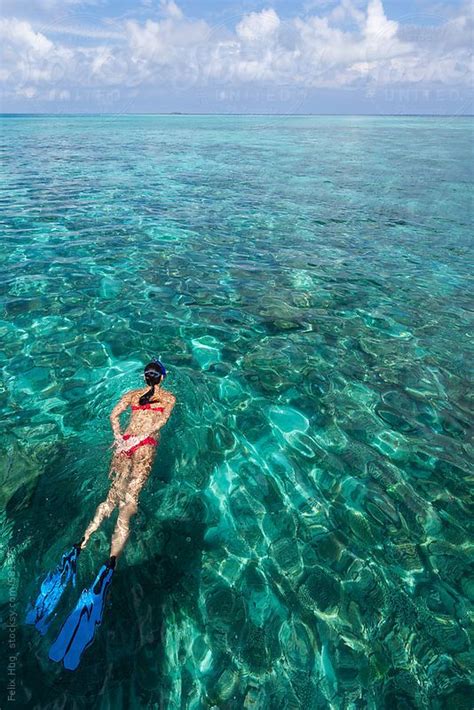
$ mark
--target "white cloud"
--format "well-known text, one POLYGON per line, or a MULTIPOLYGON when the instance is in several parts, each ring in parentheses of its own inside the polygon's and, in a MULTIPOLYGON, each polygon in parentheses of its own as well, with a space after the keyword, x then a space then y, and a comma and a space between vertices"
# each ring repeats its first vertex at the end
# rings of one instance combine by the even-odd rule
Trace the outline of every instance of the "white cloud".
POLYGON ((180 19, 184 16, 182 10, 178 6, 173 0, 161 0, 160 5, 163 14, 176 19, 180 19))
POLYGON ((280 19, 274 9, 266 9, 259 12, 253 12, 247 15, 237 24, 236 29, 237 36, 245 42, 255 42, 268 41, 274 38, 281 24, 280 19))
POLYGON ((33 52, 39 56, 44 56, 51 52, 53 48, 53 43, 43 34, 39 32, 35 32, 29 23, 25 21, 14 19, 6 19, 0 19, 0 36, 13 47, 17 47, 19 51, 25 49, 33 52))
POLYGON ((367 16, 364 28, 363 27, 364 34, 369 40, 372 39, 376 41, 383 37, 385 39, 392 39, 396 36, 398 29, 398 23, 387 19, 385 15, 383 6, 381 0, 371 0, 368 5, 367 12, 367 16))
POLYGON ((62 22, 53 24, 46 23, 42 25, 41 29, 42 33, 47 33, 51 36, 55 37, 62 36, 67 36, 78 37, 88 39, 115 40, 123 40, 125 36, 123 29, 119 30, 115 30, 104 28, 100 28, 87 26, 68 24, 62 22))
POLYGON ((175 62, 190 56, 196 46, 205 46, 209 37, 210 29, 204 21, 189 21, 183 18, 173 18, 158 21, 148 20, 142 25, 136 21, 129 20, 125 24, 126 33, 131 61, 136 62, 144 59, 157 64, 173 66, 175 62))
POLYGON ((314 3, 310 14, 283 20, 272 7, 246 14, 237 22, 233 31, 221 25, 213 27, 203 20, 187 18, 174 0, 162 0, 160 7, 161 18, 142 21, 135 19, 116 20, 95 28, 56 23, 53 29, 44 24, 42 32, 30 22, 14 18, 0 20, 0 37, 2 41, 0 78, 8 91, 32 98, 54 94, 63 101, 78 87, 153 87, 171 85, 178 87, 245 84, 286 85, 306 87, 348 87, 364 83, 370 87, 401 84, 454 83, 467 85, 470 80, 472 22, 467 5, 437 25, 397 23, 387 17, 381 0, 369 0, 364 9, 351 0, 342 0, 338 4, 314 3), (87 39, 87 47, 65 40, 74 37, 87 39))

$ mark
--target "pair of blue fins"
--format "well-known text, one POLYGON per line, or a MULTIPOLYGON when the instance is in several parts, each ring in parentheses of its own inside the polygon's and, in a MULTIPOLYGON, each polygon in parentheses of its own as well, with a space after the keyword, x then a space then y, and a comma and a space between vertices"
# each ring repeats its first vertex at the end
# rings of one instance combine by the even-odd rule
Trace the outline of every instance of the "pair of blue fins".
MULTIPOLYGON (((113 576, 115 565, 115 558, 111 557, 100 569, 94 582, 89 588, 83 590, 75 607, 67 618, 49 652, 49 658, 56 662, 63 662, 64 667, 69 670, 74 670, 78 667, 83 652, 93 642, 96 627, 101 624, 107 592, 113 576)), ((34 605, 27 611, 26 623, 34 625, 43 636, 48 629, 52 615, 58 604, 64 591, 71 580, 75 588, 77 560, 81 549, 80 543, 73 545, 72 549, 64 553, 58 566, 46 576, 41 585, 40 592, 34 605)))

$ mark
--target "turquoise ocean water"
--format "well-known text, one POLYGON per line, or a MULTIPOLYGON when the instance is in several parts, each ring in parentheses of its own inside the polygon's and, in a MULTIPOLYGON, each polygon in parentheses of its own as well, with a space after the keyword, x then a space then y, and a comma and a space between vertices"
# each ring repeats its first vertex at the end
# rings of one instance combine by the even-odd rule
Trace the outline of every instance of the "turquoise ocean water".
POLYGON ((469 622, 472 617, 472 444, 470 440, 469 336, 472 323, 472 118, 159 116, 47 117, 12 116, 1 119, 1 478, 2 676, 12 663, 17 707, 291 710, 329 708, 471 708, 469 622), (73 675, 47 660, 48 649, 65 615, 106 557, 113 520, 108 520, 79 560, 78 588, 67 592, 49 634, 42 638, 22 619, 44 573, 81 534, 109 486, 110 410, 126 390, 140 386, 143 365, 155 354, 170 368, 166 384, 179 400, 162 436, 153 473, 144 490, 129 543, 113 580, 103 626, 73 675))

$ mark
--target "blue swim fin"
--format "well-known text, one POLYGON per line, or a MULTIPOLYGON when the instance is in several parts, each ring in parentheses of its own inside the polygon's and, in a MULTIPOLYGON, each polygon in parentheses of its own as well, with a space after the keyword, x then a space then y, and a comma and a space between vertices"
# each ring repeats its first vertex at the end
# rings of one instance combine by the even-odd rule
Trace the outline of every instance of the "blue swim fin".
POLYGON ((74 670, 78 667, 83 651, 93 642, 96 626, 101 624, 107 591, 112 579, 116 560, 112 559, 102 566, 92 586, 88 589, 83 590, 76 606, 66 620, 56 640, 52 645, 49 652, 49 658, 57 663, 63 661, 65 669, 74 670))
POLYGON ((75 585, 77 558, 81 550, 80 544, 74 544, 72 548, 68 552, 64 553, 59 564, 53 571, 48 573, 41 585, 39 594, 34 605, 28 609, 25 621, 26 624, 34 624, 38 631, 43 635, 45 634, 51 621, 50 617, 54 611, 66 587, 72 578, 73 586, 75 585))

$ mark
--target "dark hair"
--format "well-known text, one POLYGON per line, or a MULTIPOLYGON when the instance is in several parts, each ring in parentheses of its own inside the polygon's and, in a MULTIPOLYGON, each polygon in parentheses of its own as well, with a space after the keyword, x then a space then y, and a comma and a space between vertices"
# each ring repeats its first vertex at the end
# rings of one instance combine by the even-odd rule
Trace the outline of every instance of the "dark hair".
POLYGON ((151 389, 141 396, 139 400, 139 405, 144 405, 148 403, 154 394, 155 386, 160 383, 163 378, 166 374, 166 371, 164 367, 158 360, 154 359, 152 362, 148 363, 144 369, 145 380, 151 389))

